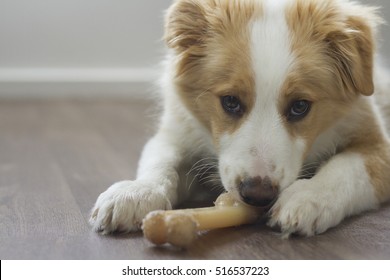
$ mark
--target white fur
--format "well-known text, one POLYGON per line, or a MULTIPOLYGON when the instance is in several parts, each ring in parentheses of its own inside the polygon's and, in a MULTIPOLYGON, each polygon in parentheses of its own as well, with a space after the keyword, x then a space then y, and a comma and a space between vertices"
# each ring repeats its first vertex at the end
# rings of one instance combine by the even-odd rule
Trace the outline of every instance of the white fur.
POLYGON ((298 180, 285 190, 281 194, 273 208, 273 212, 269 224, 273 226, 278 224, 286 238, 292 233, 299 233, 309 236, 323 232, 339 223, 345 217, 365 210, 372 209, 378 206, 378 201, 376 197, 364 164, 364 160, 360 155, 352 153, 335 155, 312 179, 306 179, 298 180))
POLYGON ((171 81, 173 59, 168 55, 163 78, 161 82, 165 98, 164 110, 158 132, 145 146, 139 163, 136 181, 124 181, 113 184, 108 190, 100 195, 92 211, 90 222, 95 230, 106 234, 116 231, 127 232, 139 230, 143 219, 149 211, 171 208, 187 197, 188 193, 185 184, 179 184, 179 179, 184 176, 180 172, 180 166, 184 165, 197 155, 212 155, 212 139, 205 129, 185 108, 181 103, 179 98, 175 93, 171 81))

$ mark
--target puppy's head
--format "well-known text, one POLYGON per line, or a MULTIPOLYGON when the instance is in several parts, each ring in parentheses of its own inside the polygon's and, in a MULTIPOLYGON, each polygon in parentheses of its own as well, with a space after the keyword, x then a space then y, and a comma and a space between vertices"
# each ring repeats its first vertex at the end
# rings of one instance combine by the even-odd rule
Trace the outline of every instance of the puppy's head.
POLYGON ((374 9, 339 0, 318 1, 314 0, 177 0, 167 14, 165 40, 174 53, 175 70, 173 83, 184 104, 211 132, 219 154, 219 169, 223 185, 229 191, 234 193, 250 205, 268 206, 276 197, 279 191, 289 186, 297 179, 314 142, 348 112, 356 99, 363 95, 370 95, 374 92, 373 79, 373 31, 378 20, 374 9))

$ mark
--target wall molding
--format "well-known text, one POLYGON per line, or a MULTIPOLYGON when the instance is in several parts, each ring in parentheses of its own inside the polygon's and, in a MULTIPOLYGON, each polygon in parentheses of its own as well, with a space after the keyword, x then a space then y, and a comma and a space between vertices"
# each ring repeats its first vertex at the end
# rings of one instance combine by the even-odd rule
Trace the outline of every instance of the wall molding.
POLYGON ((74 98, 101 97, 141 98, 150 96, 156 89, 156 81, 158 77, 158 70, 151 68, 0 68, 0 98, 41 98, 70 97, 74 98))

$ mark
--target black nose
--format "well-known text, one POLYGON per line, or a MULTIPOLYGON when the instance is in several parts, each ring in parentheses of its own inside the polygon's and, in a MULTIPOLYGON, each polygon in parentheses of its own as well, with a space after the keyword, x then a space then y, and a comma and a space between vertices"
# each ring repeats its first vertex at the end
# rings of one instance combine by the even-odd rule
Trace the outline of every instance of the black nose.
POLYGON ((265 177, 263 180, 261 177, 255 177, 253 178, 249 178, 242 181, 239 185, 239 192, 242 199, 245 203, 255 206, 262 207, 271 206, 275 200, 277 196, 278 188, 272 185, 272 183, 269 177, 265 177))

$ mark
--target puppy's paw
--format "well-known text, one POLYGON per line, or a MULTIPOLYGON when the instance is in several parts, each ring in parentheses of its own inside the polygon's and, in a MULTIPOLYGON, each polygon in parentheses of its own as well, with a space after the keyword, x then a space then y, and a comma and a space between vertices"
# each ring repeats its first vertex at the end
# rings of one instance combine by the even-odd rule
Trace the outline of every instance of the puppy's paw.
POLYGON ((316 185, 310 180, 298 180, 293 184, 281 193, 277 201, 271 210, 271 217, 268 224, 272 227, 276 226, 280 227, 284 238, 288 238, 290 234, 295 233, 306 236, 312 236, 324 232, 329 228, 339 223, 343 217, 342 212, 338 206, 334 205, 332 197, 320 186, 316 185))
POLYGON ((99 196, 91 214, 90 223, 95 231, 107 234, 114 232, 121 232, 125 233, 139 230, 141 226, 143 218, 150 212, 154 210, 168 210, 172 208, 171 203, 169 199, 160 186, 155 186, 149 183, 138 181, 123 181, 114 184, 99 196))

